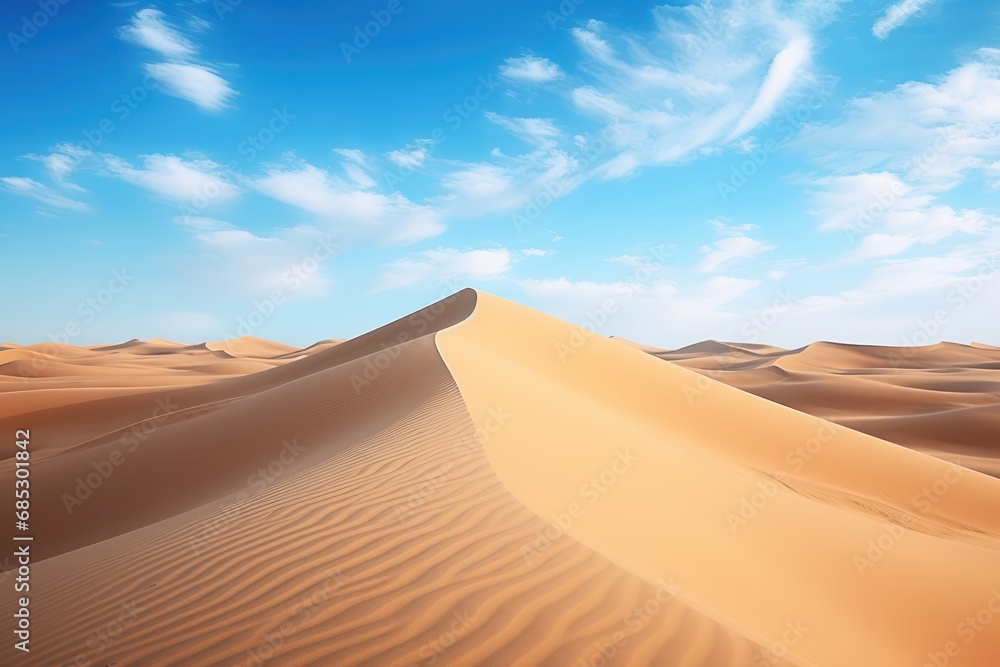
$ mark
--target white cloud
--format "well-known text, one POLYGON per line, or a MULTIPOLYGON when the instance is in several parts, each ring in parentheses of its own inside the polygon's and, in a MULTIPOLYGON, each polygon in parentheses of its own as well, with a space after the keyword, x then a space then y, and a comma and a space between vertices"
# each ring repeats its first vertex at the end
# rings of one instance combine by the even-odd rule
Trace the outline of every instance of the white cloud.
POLYGON ((907 82, 887 91, 852 100, 843 116, 836 121, 808 126, 795 142, 810 154, 818 168, 828 173, 793 180, 808 187, 822 230, 845 230, 850 241, 858 243, 850 258, 857 259, 892 256, 922 243, 934 243, 958 233, 980 236, 1000 222, 998 216, 973 208, 960 208, 944 200, 960 198, 951 192, 974 175, 981 174, 990 188, 994 165, 1000 157, 1000 62, 993 50, 979 50, 965 63, 931 82, 907 82))
POLYGON ((231 201, 239 195, 241 189, 227 180, 219 164, 205 158, 187 159, 172 155, 151 154, 143 157, 143 168, 137 168, 118 156, 104 155, 104 166, 107 175, 118 178, 157 195, 181 204, 186 204, 200 208, 206 208, 231 201))
POLYGON ((433 250, 427 250, 410 257, 398 259, 387 266, 388 270, 377 279, 375 290, 380 291, 398 288, 433 279, 439 281, 472 280, 488 281, 498 279, 508 272, 514 261, 514 254, 506 248, 485 249, 461 251, 453 248, 441 248, 433 250))
POLYGON ((519 251, 523 256, 540 257, 547 256, 556 254, 558 251, 550 249, 527 248, 519 251))
POLYGON ((129 23, 120 29, 119 34, 123 39, 156 52, 165 58, 167 62, 147 63, 142 66, 147 75, 156 80, 163 91, 169 95, 190 101, 202 108, 211 111, 217 111, 227 107, 237 94, 217 72, 217 67, 197 60, 197 46, 177 30, 159 9, 147 8, 136 12, 129 23))
POLYGON ((391 162, 401 168, 408 169, 415 169, 423 165, 427 160, 429 156, 429 150, 423 145, 418 145, 388 152, 386 156, 391 162))
POLYGON ((771 63, 766 76, 753 103, 743 116, 729 138, 734 139, 751 130, 759 124, 769 118, 783 97, 801 76, 811 57, 811 40, 806 37, 797 37, 775 56, 771 63))
POLYGON ((199 255, 183 258, 184 271, 195 275, 198 284, 237 296, 269 296, 277 289, 283 296, 282 301, 326 295, 332 284, 323 267, 341 250, 330 234, 314 227, 305 225, 289 228, 282 228, 263 236, 219 220, 189 216, 174 219, 188 229, 197 243, 199 255))
POLYGON ((752 225, 728 226, 721 218, 710 221, 722 238, 710 245, 703 246, 699 249, 700 253, 705 255, 695 270, 702 273, 713 273, 737 260, 750 259, 775 248, 763 241, 749 237, 744 233, 756 228, 752 225))
POLYGON ((160 10, 153 8, 138 10, 127 25, 121 28, 119 33, 122 38, 133 43, 157 52, 168 58, 187 58, 193 56, 197 50, 194 44, 184 36, 168 22, 165 16, 160 10))
POLYGON ((91 209, 86 203, 71 199, 65 196, 49 187, 30 178, 22 177, 4 177, 0 180, 9 192, 15 194, 32 198, 45 204, 57 208, 75 211, 87 211, 91 209))
POLYGON ((209 217, 185 215, 183 216, 174 216, 173 221, 179 225, 194 232, 208 232, 221 231, 235 229, 235 226, 228 222, 209 217))
POLYGON ((505 60, 505 64, 500 67, 500 76, 511 80, 534 83, 543 83, 564 77, 560 68, 554 63, 547 59, 528 55, 517 58, 509 58, 505 60))
POLYGON ((67 181, 68 177, 77 171, 89 155, 91 151, 66 143, 60 143, 53 148, 51 153, 44 155, 29 154, 25 157, 42 163, 52 180, 64 188, 80 192, 84 192, 83 188, 67 181))
POLYGON ((887 7, 884 14, 873 24, 872 32, 878 39, 883 40, 887 38, 890 32, 898 28, 914 16, 919 14, 927 7, 934 4, 936 0, 903 0, 887 7))
POLYGON ((344 148, 334 148, 332 151, 351 162, 355 163, 361 166, 368 166, 368 159, 364 152, 358 149, 344 148))
POLYGON ((536 118, 515 118, 503 116, 492 112, 486 112, 486 116, 488 120, 502 127, 529 144, 545 147, 555 146, 555 140, 561 138, 562 134, 550 119, 536 118))
POLYGON ((236 91, 229 87, 228 83, 216 73, 203 65, 184 63, 157 63, 144 65, 147 74, 159 82, 167 94, 190 101, 204 109, 214 111, 227 107, 232 98, 236 96, 236 91))
POLYGON ((339 177, 308 163, 296 165, 276 166, 269 168, 264 175, 251 180, 252 187, 263 194, 311 213, 323 220, 341 225, 344 231, 387 244, 410 243, 439 234, 445 229, 439 212, 433 208, 415 203, 398 193, 387 195, 359 188, 356 182, 339 177))

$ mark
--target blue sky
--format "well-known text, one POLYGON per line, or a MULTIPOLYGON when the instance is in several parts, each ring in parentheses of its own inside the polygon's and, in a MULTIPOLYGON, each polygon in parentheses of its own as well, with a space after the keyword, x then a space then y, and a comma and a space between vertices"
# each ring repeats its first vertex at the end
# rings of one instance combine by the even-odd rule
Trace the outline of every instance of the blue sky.
POLYGON ((250 334, 296 344, 357 335, 469 284, 607 334, 671 348, 709 338, 798 346, 816 340, 903 345, 949 340, 1000 343, 1000 112, 1000 5, 952 0, 750 2, 661 5, 615 1, 468 3, 441 2, 265 3, 256 0, 146 4, 42 1, 4 3, 2 18, 3 143, 0 158, 0 270, 5 285, 0 338, 20 343, 54 340, 80 345, 156 337, 193 342, 250 334))

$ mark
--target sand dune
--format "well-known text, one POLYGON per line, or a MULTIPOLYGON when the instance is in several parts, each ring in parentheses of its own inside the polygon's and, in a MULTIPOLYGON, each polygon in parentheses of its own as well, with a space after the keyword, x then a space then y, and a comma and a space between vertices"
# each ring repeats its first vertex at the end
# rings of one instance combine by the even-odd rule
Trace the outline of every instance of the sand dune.
MULTIPOLYGON (((0 665, 652 665, 657 666, 922 665, 942 654, 950 665, 991 667, 1000 653, 1000 620, 980 624, 967 642, 966 616, 1000 606, 1000 480, 785 407, 654 357, 672 354, 587 335, 565 323, 486 294, 467 290, 358 338, 296 350, 254 339, 225 349, 148 340, 99 348, 33 350, 65 364, 66 376, 23 377, 3 387, 3 429, 32 428, 33 483, 32 651, 28 657, 0 644, 0 665), (83 368, 105 371, 104 385, 81 384, 83 368)), ((795 381, 804 372, 763 363, 798 351, 714 342, 678 351, 683 365, 719 355, 738 356, 761 385, 764 372, 795 381)), ((882 382, 898 410, 927 389, 882 382)), ((920 430, 943 437, 954 427, 938 410, 911 414, 936 423, 920 430)), ((798 361, 829 374, 835 351, 819 348, 798 361)), ((12 450, 4 443, 0 485, 13 484, 12 450)), ((0 612, 10 619, 14 600, 3 595, 0 612)))
POLYGON ((821 342, 794 350, 711 341, 673 351, 659 350, 617 339, 653 355, 770 400, 834 422, 996 476, 1000 477, 1000 372, 1000 348, 977 343, 970 345, 947 343, 912 348, 850 345, 821 342))

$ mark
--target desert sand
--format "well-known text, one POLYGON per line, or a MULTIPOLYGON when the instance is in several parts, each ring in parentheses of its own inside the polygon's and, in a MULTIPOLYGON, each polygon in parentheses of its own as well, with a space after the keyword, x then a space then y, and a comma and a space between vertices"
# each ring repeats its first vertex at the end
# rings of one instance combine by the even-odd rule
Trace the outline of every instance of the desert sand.
MULTIPOLYGON (((89 347, 0 345, 0 432, 32 429, 31 654, 0 644, 3 665, 507 665, 854 666, 995 666, 1000 652, 1000 500, 994 420, 1000 351, 986 345, 952 346, 909 356, 907 365, 884 365, 884 350, 819 344, 798 351, 711 342, 671 353, 586 333, 561 321, 482 292, 465 291, 350 341, 331 340, 300 350, 258 339, 192 345, 159 340, 89 347)), ((4 441, 0 488, 13 488, 13 442, 4 441)), ((0 613, 11 619, 15 600, 5 594, 0 613)), ((14 576, 10 559, 2 562, 5 588, 14 576)))

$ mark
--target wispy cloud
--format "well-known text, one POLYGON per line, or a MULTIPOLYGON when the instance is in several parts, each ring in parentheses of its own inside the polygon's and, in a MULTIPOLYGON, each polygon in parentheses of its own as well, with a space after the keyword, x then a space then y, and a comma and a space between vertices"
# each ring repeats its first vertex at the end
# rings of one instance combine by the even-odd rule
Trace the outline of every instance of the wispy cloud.
MULTIPOLYGON (((125 40, 153 51, 166 58, 168 62, 146 63, 143 67, 145 72, 160 84, 164 93, 187 100, 206 110, 217 111, 228 107, 237 93, 218 72, 218 68, 197 58, 198 46, 181 33, 159 9, 147 8, 135 13, 129 23, 120 29, 119 34, 125 40)), ((204 31, 208 24, 202 20, 198 29, 204 31)))
POLYGON ((821 230, 844 230, 859 246, 852 252, 855 258, 880 257, 899 253, 919 243, 934 243, 956 233, 979 234, 998 223, 997 217, 972 207, 956 208, 941 199, 978 172, 988 183, 1000 153, 1000 50, 981 49, 968 61, 933 82, 906 82, 888 91, 852 100, 844 116, 834 121, 808 126, 795 143, 814 157, 813 162, 822 173, 797 177, 794 181, 806 186, 815 204, 813 212, 819 219, 821 230))
POLYGON ((441 248, 424 251, 415 255, 399 259, 389 264, 386 271, 376 280, 375 291, 381 291, 398 288, 433 279, 438 281, 457 280, 475 280, 486 281, 498 279, 509 271, 514 261, 514 254, 505 247, 490 249, 480 249, 460 250, 452 248, 441 248))
POLYGON ((886 39, 890 33, 904 24, 911 18, 919 14, 926 8, 934 4, 938 0, 903 0, 887 7, 883 15, 873 24, 872 33, 880 40, 886 39))
POLYGON ((698 251, 705 256, 695 269, 700 273, 714 273, 723 267, 740 260, 750 259, 775 248, 765 242, 748 236, 747 232, 757 228, 753 225, 748 224, 736 226, 727 225, 724 219, 716 219, 709 221, 722 238, 710 245, 702 246, 698 251))
POLYGON ((30 197, 47 205, 56 208, 74 211, 87 211, 91 209, 86 203, 71 199, 65 196, 49 187, 30 178, 22 177, 2 177, 0 180, 7 191, 18 195, 30 197))
POLYGON ((769 118, 783 97, 798 79, 811 59, 811 40, 806 37, 797 37, 775 56, 753 103, 740 120, 730 136, 730 140, 741 136, 769 118))
POLYGON ((137 11, 128 23, 120 29, 119 33, 122 38, 130 42, 154 51, 168 58, 187 58, 193 56, 197 50, 196 46, 168 22, 163 12, 154 8, 147 8, 137 11))
POLYGON ((241 188, 226 179, 222 166, 206 158, 185 159, 177 156, 156 154, 143 156, 143 167, 136 167, 120 157, 106 154, 102 156, 103 162, 102 173, 132 184, 158 196, 180 204, 195 205, 204 200, 206 206, 227 203, 239 195, 241 188))
POLYGON ((366 182, 361 188, 355 179, 341 177, 317 166, 303 162, 296 164, 274 165, 265 170, 265 174, 250 180, 251 187, 272 198, 313 214, 318 220, 336 225, 338 230, 352 237, 389 244, 410 243, 440 234, 445 229, 439 212, 430 207, 415 203, 398 192, 384 194, 372 190, 366 182))
POLYGON ((236 94, 226 81, 215 72, 202 65, 186 63, 156 63, 144 65, 146 72, 162 86, 164 92, 175 97, 188 100, 207 110, 215 111, 225 108, 236 94))
POLYGON ((545 58, 528 55, 526 56, 506 59, 504 65, 500 67, 500 75, 506 79, 523 82, 536 83, 542 83, 562 78, 564 74, 558 65, 545 58))

